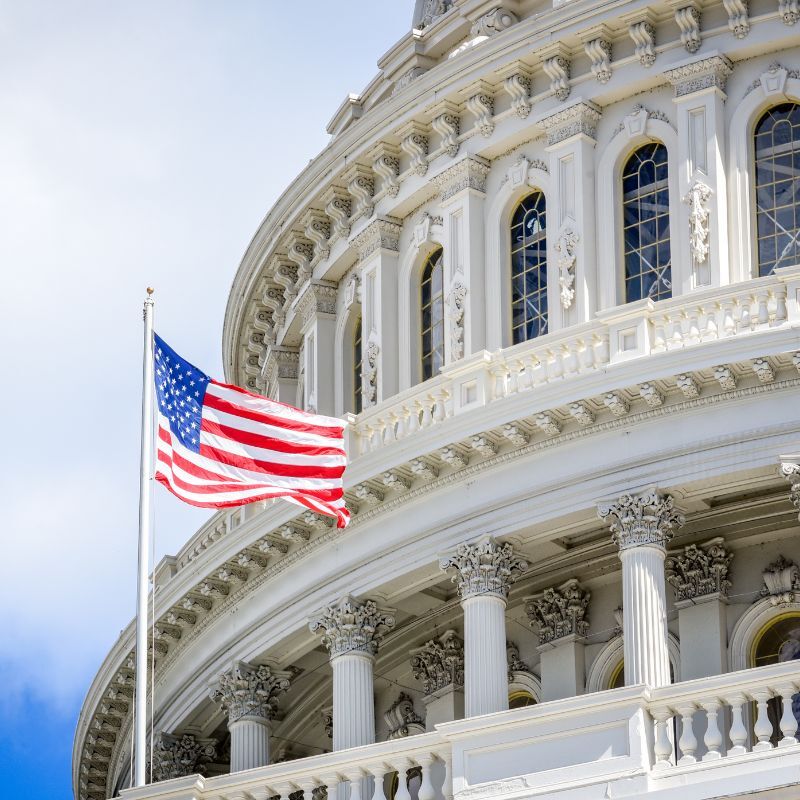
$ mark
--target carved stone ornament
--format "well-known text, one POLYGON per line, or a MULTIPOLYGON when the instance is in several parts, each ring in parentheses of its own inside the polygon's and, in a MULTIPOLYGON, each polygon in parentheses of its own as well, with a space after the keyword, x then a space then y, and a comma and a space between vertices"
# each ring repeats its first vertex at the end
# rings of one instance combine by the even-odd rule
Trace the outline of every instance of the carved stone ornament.
POLYGON ((486 181, 489 170, 489 163, 482 158, 470 156, 460 160, 434 177, 433 182, 440 195, 441 201, 445 202, 460 192, 466 190, 472 190, 485 194, 486 188, 486 181))
POLYGON ((374 600, 360 601, 350 596, 345 596, 335 604, 329 606, 308 623, 312 633, 323 631, 322 642, 329 651, 331 658, 353 652, 360 652, 371 656, 376 653, 384 632, 394 627, 395 621, 390 611, 379 609, 374 600))
POLYGON ((784 24, 788 26, 794 25, 800 18, 800 2, 797 0, 779 0, 779 7, 778 12, 784 24))
POLYGON ((384 719, 389 730, 389 740, 403 738, 424 732, 424 721, 415 711, 412 698, 406 692, 401 692, 388 711, 384 713, 384 719))
POLYGON ((727 79, 732 72, 733 64, 728 58, 722 55, 716 55, 697 60, 673 69, 666 70, 664 74, 668 81, 673 85, 675 96, 680 97, 709 88, 715 88, 723 92, 725 91, 727 79))
POLYGON ((728 578, 730 565, 734 556, 726 549, 724 541, 721 537, 717 537, 700 545, 691 544, 678 551, 669 553, 665 562, 666 580, 675 588, 677 601, 693 600, 710 595, 726 596, 732 582, 728 578))
POLYGON ((740 39, 746 37, 750 29, 750 23, 748 17, 748 0, 723 0, 723 4, 728 15, 728 24, 735 37, 740 39))
POLYGON ((562 308, 569 309, 572 305, 575 295, 574 287, 576 274, 577 246, 580 238, 577 232, 568 227, 561 232, 555 245, 559 275, 560 297, 562 308))
MULTIPOLYGON (((791 484, 790 493, 790 499, 796 509, 800 512, 800 462, 796 461, 782 460, 780 467, 780 473, 791 484)), ((800 513, 797 518, 800 519, 800 513)))
POLYGON ((532 106, 529 99, 531 86, 531 79, 529 74, 520 68, 516 68, 511 74, 506 75, 503 81, 503 86, 510 99, 512 108, 520 119, 526 119, 530 113, 532 106))
POLYGON ((761 591, 761 596, 769 596, 773 605, 785 605, 794 601, 796 594, 800 589, 800 570, 796 564, 780 555, 777 560, 768 566, 762 574, 764 585, 761 591))
POLYGON ((521 672, 531 674, 531 671, 527 664, 521 660, 518 647, 514 642, 507 640, 506 649, 506 653, 508 672, 508 678, 509 682, 513 681, 515 673, 521 672))
POLYGON ((152 754, 153 776, 155 781, 163 781, 204 772, 206 763, 214 760, 217 756, 216 739, 199 738, 191 734, 185 734, 181 736, 175 736, 162 732, 157 737, 154 743, 152 754))
POLYGON ((568 98, 571 90, 570 81, 570 62, 568 50, 561 43, 557 43, 551 47, 545 48, 542 54, 542 67, 550 82, 551 93, 559 100, 563 102, 568 98))
POLYGON ((440 637, 430 640, 420 647, 411 651, 411 666, 414 678, 422 682, 425 696, 451 685, 460 689, 464 684, 464 643, 454 630, 447 630, 440 637))
POLYGON ((638 495, 624 495, 615 501, 599 503, 598 508, 599 517, 609 523, 613 538, 621 550, 639 546, 653 545, 663 547, 673 537, 674 529, 684 524, 684 517, 674 509, 674 502, 672 497, 652 489, 638 495))
POLYGON ((465 316, 467 288, 461 281, 457 280, 452 285, 449 296, 449 302, 451 311, 450 328, 451 356, 452 362, 461 359, 464 355, 465 316))
POLYGON ((427 127, 415 121, 411 121, 397 133, 401 137, 400 148, 410 157, 410 170, 414 175, 424 176, 428 169, 428 156, 429 140, 427 127))
POLYGON ((700 10, 694 2, 687 2, 687 4, 675 8, 675 20, 681 32, 681 41, 688 52, 693 54, 698 51, 702 43, 700 28, 701 17, 700 10))
POLYGON ((361 280, 358 272, 354 272, 349 278, 345 286, 344 301, 345 299, 345 308, 350 309, 354 303, 361 303, 361 280))
POLYGON ((448 156, 453 157, 458 153, 459 147, 460 119, 458 111, 458 107, 454 104, 446 101, 440 105, 441 113, 434 117, 431 123, 434 130, 441 138, 441 147, 448 156))
POLYGON ((597 81, 602 84, 608 83, 612 76, 611 64, 612 48, 611 42, 608 38, 602 37, 597 37, 585 42, 584 49, 591 62, 591 69, 597 81))
POLYGON ((359 254, 359 258, 362 262, 378 250, 387 250, 395 252, 399 251, 399 239, 401 228, 400 221, 389 217, 375 219, 351 241, 359 254))
POLYGON ((508 543, 498 543, 491 537, 486 537, 473 544, 462 543, 457 547, 454 555, 440 559, 440 568, 445 571, 454 573, 450 579, 457 585, 459 596, 463 599, 484 594, 490 594, 506 599, 511 585, 528 566, 526 561, 515 556, 512 546, 508 543))
POLYGON ((470 34, 473 37, 481 37, 484 39, 490 37, 507 29, 519 21, 517 17, 513 12, 500 7, 497 7, 482 15, 472 26, 470 34))
POLYGON ((375 339, 370 339, 367 344, 365 351, 363 368, 364 374, 364 389, 363 387, 365 405, 368 406, 374 405, 377 401, 378 376, 380 347, 375 339))
POLYGON ((432 227, 435 225, 441 227, 443 218, 431 216, 426 210, 421 216, 412 231, 412 243, 414 247, 418 249, 424 244, 432 241, 432 227))
POLYGON ((321 714, 322 722, 324 731, 327 738, 332 739, 333 733, 333 707, 331 706, 322 707, 321 714))
POLYGON ((683 202, 689 205, 690 246, 691 255, 696 264, 702 264, 707 260, 709 251, 709 214, 708 201, 712 193, 711 188, 697 179, 683 198, 683 202))
POLYGON ((586 614, 591 594, 582 589, 577 579, 570 579, 560 586, 546 589, 543 593, 529 600, 526 604, 525 609, 532 626, 538 627, 540 644, 546 644, 567 636, 586 636, 589 626, 586 614))
POLYGON ((652 67, 656 60, 656 43, 655 39, 656 33, 655 26, 649 18, 640 20, 631 23, 628 30, 635 47, 635 53, 638 58, 642 66, 647 68, 652 67))
POLYGON ((253 665, 243 661, 239 661, 234 663, 228 671, 219 675, 210 685, 210 696, 213 701, 219 702, 228 713, 229 725, 245 717, 254 717, 271 721, 275 716, 278 706, 278 695, 288 690, 292 673, 288 671, 274 670, 266 665, 253 665))
POLYGON ((374 172, 382 179, 382 190, 391 197, 396 197, 400 189, 399 177, 400 167, 399 157, 401 152, 398 147, 380 141, 372 151, 372 164, 374 172))
POLYGON ((599 107, 593 103, 582 101, 561 110, 541 120, 540 124, 547 133, 548 146, 553 146, 573 136, 581 134, 592 139, 596 139, 596 130, 601 114, 599 107))
POLYGON ((415 27, 421 31, 433 24, 437 19, 445 14, 452 6, 453 0, 423 0, 422 6, 418 17, 415 22, 415 27))

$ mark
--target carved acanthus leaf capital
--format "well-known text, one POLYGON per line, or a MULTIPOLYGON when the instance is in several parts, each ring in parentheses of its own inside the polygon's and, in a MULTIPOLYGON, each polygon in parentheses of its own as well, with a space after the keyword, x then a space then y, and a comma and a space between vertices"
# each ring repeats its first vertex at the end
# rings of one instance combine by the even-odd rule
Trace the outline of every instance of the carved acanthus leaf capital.
POLYGON ((653 545, 664 547, 671 538, 675 528, 683 525, 684 517, 674 509, 674 502, 672 497, 652 489, 638 495, 623 495, 617 501, 603 502, 598 505, 598 513, 601 518, 608 522, 615 542, 621 550, 638 546, 653 545))
POLYGON ((360 260, 364 260, 379 250, 387 250, 395 252, 399 251, 399 238, 401 230, 400 221, 393 218, 383 217, 374 220, 351 241, 358 253, 360 260))
POLYGON ((424 732, 424 721, 415 711, 412 698, 406 692, 401 692, 393 704, 383 715, 389 730, 389 739, 398 739, 424 732))
POLYGON ((525 609, 531 624, 539 629, 540 644, 544 644, 569 636, 586 636, 589 626, 586 614, 591 594, 580 586, 578 580, 573 578, 559 586, 546 589, 540 594, 527 601, 525 609))
POLYGON ((457 585, 459 596, 463 599, 484 594, 490 594, 506 599, 511 585, 528 566, 527 562, 515 555, 512 546, 508 543, 499 543, 491 537, 485 537, 473 544, 461 543, 453 555, 440 559, 440 569, 454 573, 450 579, 457 585))
POLYGON ((278 709, 278 696, 288 690, 293 673, 289 671, 273 669, 266 665, 255 665, 242 661, 236 661, 227 672, 221 674, 211 683, 209 692, 211 699, 221 704, 228 713, 229 725, 245 717, 253 717, 272 721, 278 709))
POLYGON ((152 752, 153 776, 155 781, 162 781, 204 772, 205 765, 217 757, 216 739, 199 738, 192 734, 177 736, 162 732, 157 735, 152 752))
POLYGON ((448 630, 438 638, 430 640, 420 647, 412 650, 411 666, 414 678, 422 682, 425 695, 429 695, 449 685, 459 688, 464 686, 464 647, 462 639, 452 630, 448 630))
POLYGON ((328 648, 331 658, 353 652, 360 652, 371 656, 376 653, 384 632, 394 627, 395 621, 389 610, 379 609, 374 600, 360 601, 350 596, 346 596, 326 608, 308 623, 312 633, 322 632, 322 642, 328 648))
POLYGON ((715 88, 722 92, 725 91, 727 79, 733 70, 733 64, 728 58, 722 55, 715 55, 706 58, 702 58, 664 72, 665 77, 673 85, 675 96, 680 97, 709 88, 715 88))
POLYGON ((730 565, 734 555, 726 549, 724 541, 720 536, 699 545, 691 544, 678 551, 669 553, 665 563, 666 579, 675 589, 677 601, 692 600, 710 595, 726 596, 731 583, 728 577, 730 565))
POLYGON ((489 162, 482 158, 474 156, 470 156, 462 159, 437 175, 433 180, 434 185, 441 195, 441 201, 445 202, 460 192, 466 190, 471 190, 486 193, 486 181, 489 170, 489 162))
POLYGON ((547 134, 548 146, 555 145, 575 135, 582 134, 592 139, 596 139, 596 131, 598 122, 601 116, 600 108, 593 103, 581 101, 561 110, 543 119, 539 123, 547 134))

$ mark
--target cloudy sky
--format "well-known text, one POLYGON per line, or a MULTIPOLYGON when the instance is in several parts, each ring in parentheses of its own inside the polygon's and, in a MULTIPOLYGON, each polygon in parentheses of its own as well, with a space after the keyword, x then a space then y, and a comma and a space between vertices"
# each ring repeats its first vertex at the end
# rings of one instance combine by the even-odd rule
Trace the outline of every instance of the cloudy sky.
MULTIPOLYGON (((0 793, 16 800, 71 798, 70 763, 73 731, 82 699, 102 659, 134 612, 135 586, 142 302, 145 285, 157 287, 156 328, 180 353, 214 375, 221 375, 221 327, 228 288, 245 247, 272 202, 312 156, 326 145, 325 125, 347 92, 361 90, 376 72, 375 62, 410 25, 412 0, 310 0, 299 2, 224 0, 0 0, 0 338, 3 390, 0 394, 5 433, 0 458, 0 495, 3 513, 0 611, 0 793)), ((205 518, 205 513, 182 505, 157 486, 157 553, 174 553, 205 518)))

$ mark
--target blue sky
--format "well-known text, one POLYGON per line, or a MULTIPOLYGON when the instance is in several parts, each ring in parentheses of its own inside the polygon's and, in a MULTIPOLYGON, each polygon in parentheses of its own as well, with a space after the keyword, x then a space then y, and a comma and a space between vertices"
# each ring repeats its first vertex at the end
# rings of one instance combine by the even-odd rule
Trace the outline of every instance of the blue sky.
MULTIPOLYGON (((361 90, 376 72, 375 62, 411 24, 412 0, 279 2, 275 0, 186 1, 0 0, 0 347, 3 382, 0 410, 6 422, 0 465, 3 576, 0 593, 0 797, 64 800, 72 796, 70 759, 75 722, 85 692, 106 652, 134 613, 142 302, 145 285, 157 287, 157 330, 184 356, 214 375, 221 375, 221 327, 228 288, 245 247, 272 202, 327 139, 324 127, 347 92, 361 90)), ((157 486, 157 555, 175 552, 203 520, 206 513, 181 505, 157 486)))

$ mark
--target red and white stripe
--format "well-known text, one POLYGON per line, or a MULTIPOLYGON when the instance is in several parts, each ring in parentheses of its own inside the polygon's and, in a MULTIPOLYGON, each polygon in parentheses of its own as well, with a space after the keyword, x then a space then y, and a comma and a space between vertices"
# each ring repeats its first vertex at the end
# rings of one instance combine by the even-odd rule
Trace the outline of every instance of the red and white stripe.
POLYGON ((350 517, 344 501, 342 476, 346 466, 344 443, 344 424, 342 420, 309 413, 213 380, 207 386, 202 411, 199 454, 187 448, 171 433, 168 419, 159 412, 155 478, 183 501, 199 507, 218 508, 242 505, 258 500, 281 497, 322 514, 335 517, 339 528, 347 527, 350 517))

